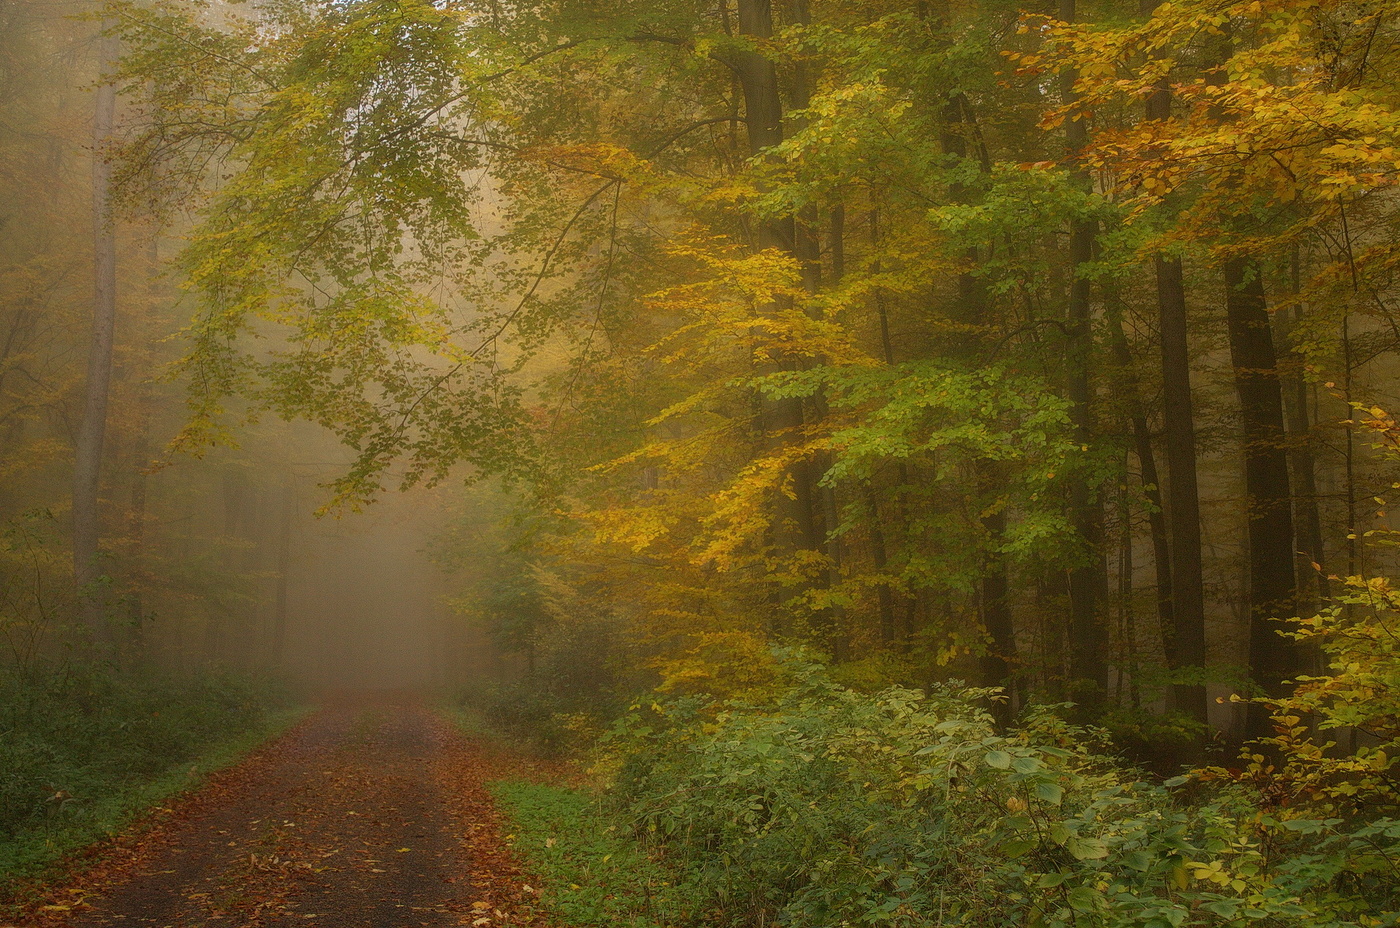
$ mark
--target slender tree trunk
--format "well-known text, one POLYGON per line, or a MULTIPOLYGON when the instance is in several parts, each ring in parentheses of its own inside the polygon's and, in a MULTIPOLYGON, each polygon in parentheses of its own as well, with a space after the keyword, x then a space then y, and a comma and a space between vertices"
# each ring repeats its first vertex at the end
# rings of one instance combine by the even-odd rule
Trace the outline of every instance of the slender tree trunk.
MULTIPOLYGON (((1297 672, 1295 647, 1279 634, 1275 618, 1291 615, 1296 605, 1296 587, 1291 489, 1286 450, 1284 415, 1275 349, 1260 268, 1251 258, 1230 258, 1225 265, 1226 305, 1231 356, 1243 427, 1246 502, 1248 513, 1249 599, 1249 664, 1252 678, 1271 694, 1281 693, 1282 683, 1297 672)), ((1255 738, 1270 734, 1267 709, 1251 704, 1248 713, 1246 737, 1255 738)))
POLYGON ((1019 702, 1013 676, 1018 650, 1010 602, 1010 581, 1005 557, 996 546, 1004 538, 1007 526, 1005 510, 1000 508, 982 517, 982 524, 990 543, 979 587, 980 609, 984 627, 990 639, 988 650, 980 659, 979 671, 984 685, 1003 687, 1005 699, 993 703, 992 712, 998 723, 1004 727, 1010 725, 1019 702))
POLYGON ((144 387, 138 399, 137 433, 132 453, 133 467, 130 504, 131 508, 129 527, 130 543, 130 563, 128 569, 134 573, 130 594, 130 625, 128 639, 134 651, 139 654, 144 637, 145 609, 143 594, 145 579, 143 568, 145 557, 146 516, 148 492, 147 459, 149 455, 150 394, 144 387))
MULTIPOLYGON (((894 613, 894 591, 889 583, 882 583, 879 591, 882 628, 888 611, 889 641, 894 642, 900 650, 907 650, 915 631, 918 603, 917 595, 906 593, 901 596, 903 606, 897 628, 894 613)), ((877 287, 873 300, 879 326, 879 337, 883 359, 889 367, 896 363, 885 293, 877 287)), ((878 558, 876 566, 883 574, 888 562, 888 551, 885 534, 879 523, 880 515, 873 486, 865 485, 872 520, 872 539, 878 558)), ((908 518, 901 501, 896 496, 895 507, 895 520, 902 534, 907 534, 908 518)), ((871 244, 878 249, 880 242, 880 228, 878 212, 872 211, 870 219, 871 244)), ((906 463, 902 460, 897 465, 896 478, 900 487, 910 486, 910 476, 906 463)), ((880 267, 877 261, 873 269, 878 275, 880 267)))
MULTIPOLYGON (((1163 389, 1165 446, 1168 481, 1167 509, 1172 570, 1169 594, 1173 611, 1166 659, 1172 669, 1204 668, 1206 656, 1204 596, 1197 458, 1191 386, 1187 307, 1183 268, 1180 259, 1158 255, 1154 259, 1157 295, 1163 389)), ((1180 683, 1172 688, 1175 708, 1205 725, 1209 716, 1205 685, 1180 683)), ((1162 122, 1170 118, 1173 97, 1169 80, 1164 77, 1146 103, 1146 119, 1162 122)), ((1142 0, 1142 13, 1151 14, 1160 0, 1142 0)))
MULTIPOLYGON (((1163 385, 1165 445, 1169 487, 1167 509, 1170 537, 1172 622, 1167 657, 1169 666, 1177 670, 1204 667, 1206 655, 1203 570, 1201 552, 1201 531, 1194 420, 1190 379, 1190 358, 1183 270, 1179 259, 1155 257, 1163 385)), ((1180 683, 1173 687, 1174 707, 1204 724, 1207 719, 1207 698, 1204 685, 1180 683)))
MULTIPOLYGON (((1081 562, 1069 571, 1070 621, 1070 671, 1076 700, 1092 711, 1107 692, 1108 670, 1103 648, 1104 640, 1103 606, 1106 590, 1106 566, 1102 544, 1103 506, 1086 474, 1080 474, 1071 485, 1070 505, 1074 527, 1087 549, 1081 562)), ((1092 260, 1096 224, 1087 219, 1073 219, 1070 224, 1068 264, 1070 277, 1067 306, 1068 356, 1068 395, 1076 440, 1083 448, 1093 445, 1092 399, 1093 395, 1091 366, 1093 353, 1091 283, 1079 271, 1092 260)), ((1066 141, 1069 158, 1076 161, 1087 140, 1087 125, 1083 119, 1072 119, 1066 122, 1066 141)), ((1062 95, 1067 103, 1075 100, 1074 84, 1078 73, 1070 69, 1061 76, 1062 95)), ((1076 0, 1059 0, 1059 19, 1070 24, 1076 20, 1076 0)), ((1087 188, 1089 178, 1076 168, 1078 181, 1087 188)))
POLYGON ((1296 503, 1300 552, 1306 561, 1305 568, 1314 576, 1312 600, 1307 606, 1314 609, 1331 594, 1327 576, 1327 556, 1325 551, 1318 500, 1319 492, 1316 476, 1316 462, 1311 445, 1311 428, 1307 407, 1308 389, 1300 370, 1289 374, 1289 384, 1292 400, 1289 409, 1289 425, 1293 446, 1293 470, 1297 487, 1296 503))
MULTIPOLYGON (((1120 623, 1119 637, 1123 654, 1118 673, 1118 692, 1127 692, 1129 705, 1135 709, 1140 708, 1140 665, 1134 596, 1135 561, 1134 556, 1134 529, 1132 521, 1132 500, 1125 483, 1119 492, 1120 542, 1119 546, 1118 587, 1120 623)), ((1159 594, 1158 601, 1160 610, 1162 598, 1159 594)))
MULTIPOLYGON (((1001 551, 1007 527, 1006 513, 998 504, 987 505, 991 498, 1002 492, 1004 478, 994 462, 976 461, 974 465, 976 487, 983 499, 978 505, 989 513, 981 518, 985 549, 978 582, 977 599, 982 622, 988 638, 987 651, 979 660, 980 683, 985 686, 1004 687, 1006 699, 992 706, 999 723, 1009 725, 1015 709, 1016 697, 1012 675, 1018 651, 1009 594, 1010 582, 1006 560, 1001 551)), ((974 245, 964 252, 965 268, 957 278, 957 302, 948 314, 969 330, 996 324, 984 286, 973 272, 982 257, 974 245)), ((970 102, 961 90, 952 90, 943 100, 939 143, 944 154, 961 161, 969 157, 969 137, 975 135, 970 102)), ((952 49, 953 12, 948 0, 936 0, 923 10, 935 27, 944 31, 940 43, 946 49, 952 49)), ((967 363, 975 363, 979 346, 971 336, 959 340, 954 349, 967 363)), ((950 183, 947 195, 949 202, 963 205, 971 200, 971 191, 959 181, 950 183)), ((991 168, 984 156, 978 163, 984 172, 991 168)))
MULTIPOLYGON (((825 585, 828 591, 838 589, 843 579, 843 542, 838 530, 840 526, 840 502, 837 486, 830 483, 813 488, 820 498, 826 560, 825 585)), ((833 641, 833 655, 838 660, 848 660, 850 647, 847 612, 844 607, 834 603, 828 609, 833 641)), ((832 210, 830 231, 831 251, 837 260, 833 260, 832 283, 839 283, 844 273, 844 210, 838 208, 832 210)), ((832 455, 830 451, 820 454, 816 470, 818 475, 825 475, 832 465, 832 455)), ((824 418, 830 413, 825 395, 819 393, 815 400, 818 416, 824 418)), ((818 273, 809 283, 809 287, 820 286, 820 249, 815 249, 814 258, 818 265, 818 273)))
POLYGON ((1153 548, 1157 595, 1157 610, 1164 652, 1169 658, 1175 622, 1172 605, 1172 573, 1170 548, 1159 473, 1139 381, 1134 370, 1131 352, 1123 326, 1119 299, 1114 294, 1108 301, 1107 321, 1116 361, 1120 371, 1123 396, 1129 406, 1135 453, 1138 460, 1143 493, 1149 505, 1149 530, 1153 548))
MULTIPOLYGON (((776 67, 770 59, 757 51, 743 50, 734 54, 729 64, 739 79, 744 98, 745 122, 751 153, 757 155, 779 145, 783 139, 782 121, 783 113, 776 67)), ((762 41, 771 39, 773 34, 771 0, 737 0, 738 31, 744 36, 762 41)), ((791 253, 796 253, 791 217, 760 223, 760 248, 779 247, 791 253)))
POLYGON ((872 559, 876 572, 881 578, 877 588, 877 605, 881 645, 888 649, 896 645, 897 634, 893 595, 889 582, 884 579, 888 566, 888 554, 876 494, 868 482, 864 487, 865 499, 869 529, 872 559))
MULTIPOLYGON (((820 583, 828 592, 840 586, 842 557, 840 537, 835 533, 840 519, 836 487, 819 483, 831 464, 830 453, 821 453, 809 464, 798 464, 793 471, 794 483, 801 478, 811 482, 805 493, 795 491, 810 498, 812 529, 804 534, 805 548, 823 551, 826 565, 820 583)), ((800 263, 804 291, 815 296, 823 285, 820 211, 816 203, 809 203, 798 212, 793 222, 793 253, 800 263)), ((848 659, 849 643, 845 609, 833 604, 821 610, 823 634, 834 659, 839 662, 848 659)), ((794 110, 804 110, 809 106, 814 67, 804 58, 792 62, 791 105, 794 110)), ((819 391, 800 411, 805 424, 811 425, 824 419, 828 412, 825 395, 819 391)), ((793 22, 804 26, 811 24, 807 0, 792 0, 790 12, 793 22)), ((838 240, 844 232, 834 220, 830 236, 838 240)), ((794 117, 794 126, 799 132, 806 124, 800 117, 794 117)), ((835 281, 839 281, 843 268, 834 268, 835 281)))
MULTIPOLYGON (((103 650, 110 646, 111 638, 106 619, 106 598, 101 587, 99 494, 111 375, 116 309, 116 246, 111 207, 111 170, 104 151, 112 134, 115 114, 116 86, 108 78, 118 59, 117 38, 105 35, 99 41, 100 54, 99 69, 104 79, 96 94, 93 128, 92 204, 94 240, 94 307, 83 416, 75 445, 73 500, 73 540, 74 576, 81 618, 91 644, 103 650)), ((103 21, 104 34, 110 24, 103 21)))

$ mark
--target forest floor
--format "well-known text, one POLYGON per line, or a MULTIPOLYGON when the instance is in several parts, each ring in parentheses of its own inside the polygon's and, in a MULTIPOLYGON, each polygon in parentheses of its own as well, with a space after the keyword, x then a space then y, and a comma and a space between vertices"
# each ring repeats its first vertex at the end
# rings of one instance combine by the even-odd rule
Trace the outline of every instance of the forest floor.
POLYGON ((413 926, 544 926, 547 922, 505 839, 503 823, 486 788, 490 780, 529 773, 530 762, 468 737, 409 696, 341 694, 283 736, 208 781, 204 787, 154 812, 125 834, 94 849, 89 859, 75 862, 73 876, 34 901, 15 928, 94 928, 100 926, 149 926, 153 928, 320 926, 340 928, 393 928, 413 926))

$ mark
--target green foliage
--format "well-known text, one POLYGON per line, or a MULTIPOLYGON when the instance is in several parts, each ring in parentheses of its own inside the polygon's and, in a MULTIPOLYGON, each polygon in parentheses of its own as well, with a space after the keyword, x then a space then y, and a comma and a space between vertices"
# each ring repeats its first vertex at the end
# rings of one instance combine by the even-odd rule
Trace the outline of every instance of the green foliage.
POLYGON ((122 167, 127 185, 161 190, 165 168, 197 190, 215 161, 227 172, 197 210, 200 220, 178 262, 184 279, 204 299, 187 332, 191 353, 176 367, 190 379, 191 418, 178 443, 192 449, 230 439, 228 397, 243 396, 286 417, 300 416, 331 428, 358 453, 355 464, 337 485, 342 500, 356 506, 378 490, 391 461, 405 454, 413 461, 401 483, 442 479, 452 459, 471 458, 488 470, 516 460, 525 432, 517 426, 519 391, 497 376, 496 341, 505 325, 492 311, 481 280, 463 290, 455 272, 474 263, 483 154, 495 144, 487 132, 463 138, 461 125, 489 127, 500 114, 488 89, 492 45, 456 13, 431 2, 369 2, 328 6, 276 5, 211 20, 199 4, 111 5, 130 52, 125 62, 143 118, 125 146, 122 167), (461 319, 467 301, 481 302, 471 321, 461 319))
POLYGON ((1177 928, 1188 925, 1388 925, 1400 907, 1400 883, 1373 863, 1400 850, 1400 824, 1387 820, 1349 829, 1339 821, 1260 815, 1252 792, 1233 785, 1190 805, 1173 789, 1185 780, 1157 786, 1105 756, 1095 734, 1071 727, 1045 709, 1032 712, 1015 731, 999 735, 984 705, 989 691, 948 688, 927 693, 895 687, 869 697, 837 686, 816 666, 789 661, 794 686, 772 709, 681 701, 636 712, 620 725, 613 744, 624 758, 613 793, 623 813, 709 896, 723 923, 825 925, 853 924, 1177 928))
POLYGON ((1289 697, 1263 701, 1272 707, 1277 735, 1264 741, 1282 754, 1282 769, 1277 770, 1260 755, 1251 771, 1265 781, 1281 805, 1303 804, 1321 816, 1341 816, 1348 821, 1400 817, 1400 781, 1397 777, 1400 754, 1400 594, 1386 578, 1347 578, 1331 604, 1314 616, 1294 620, 1293 637, 1316 648, 1327 659, 1328 673, 1299 676, 1296 689, 1289 697))
POLYGON ((773 374, 761 380, 762 389, 773 398, 814 395, 825 389, 830 408, 845 417, 834 426, 830 441, 834 457, 821 482, 834 486, 845 480, 871 481, 892 462, 925 463, 930 486, 966 488, 973 462, 995 462, 1006 467, 1005 479, 967 508, 971 514, 1012 507, 1019 516, 1001 541, 1003 552, 1043 565, 1051 564, 1077 543, 1057 491, 1067 470, 1090 466, 1079 446, 1070 441, 1069 404, 1052 394, 1041 380, 997 363, 966 371, 945 362, 911 362, 889 366, 852 366, 773 374))
POLYGON ((212 747, 236 743, 245 749, 264 736, 277 717, 269 713, 277 700, 269 689, 227 676, 184 681, 118 674, 96 669, 72 669, 38 675, 0 674, 0 873, 12 878, 33 873, 65 851, 97 839, 149 803, 189 784, 199 770, 184 767, 194 761, 205 771, 215 756, 205 757, 212 747))
POLYGON ((526 858, 531 873, 540 879, 542 904, 564 924, 584 928, 619 925, 633 927, 683 924, 696 907, 695 888, 675 885, 672 875, 599 807, 595 799, 580 790, 507 779, 493 784, 493 794, 513 824, 515 849, 526 858))

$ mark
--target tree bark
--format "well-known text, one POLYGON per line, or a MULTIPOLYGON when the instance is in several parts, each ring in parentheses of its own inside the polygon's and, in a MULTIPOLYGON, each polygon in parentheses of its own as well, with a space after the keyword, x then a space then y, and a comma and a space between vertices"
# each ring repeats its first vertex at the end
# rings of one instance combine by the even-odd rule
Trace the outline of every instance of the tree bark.
MULTIPOLYGON (((1189 344, 1183 271, 1180 260, 1158 256, 1155 260, 1163 385, 1165 444, 1168 474, 1168 520, 1170 535, 1172 621, 1167 659, 1171 669, 1204 668, 1206 654, 1203 571, 1201 553, 1201 531, 1195 433, 1190 380, 1189 344)), ((1207 718, 1207 697, 1204 685, 1180 683, 1173 687, 1174 707, 1204 724, 1207 718)))
MULTIPOLYGON (((1087 474, 1079 474, 1071 483, 1070 506, 1073 524, 1086 549, 1082 561, 1069 571, 1070 625, 1070 673, 1075 700, 1092 712, 1102 701, 1108 686, 1108 669, 1103 648, 1104 639, 1103 604, 1106 592, 1106 564, 1102 547, 1103 507, 1087 474)), ((1071 219, 1068 258, 1070 279, 1067 303, 1067 347, 1068 395, 1076 442, 1086 448, 1093 443, 1092 401, 1093 395, 1091 367, 1093 350, 1091 284, 1079 271, 1091 261, 1096 227, 1090 219, 1071 219)), ((1071 162, 1076 161, 1087 140, 1087 125, 1083 119, 1069 119, 1066 124, 1066 147, 1071 162)), ((1061 91, 1066 104, 1074 101, 1077 72, 1069 69, 1061 75, 1061 91)), ((1059 18, 1070 24, 1076 20, 1076 0, 1060 0, 1059 18)), ((1086 189, 1090 179, 1076 167, 1075 175, 1086 189)))
MULTIPOLYGON (((1294 532, 1281 386, 1261 270, 1252 258, 1234 257, 1225 262, 1226 305, 1231 358, 1242 420, 1247 514, 1249 596, 1249 665, 1252 678, 1273 696, 1281 692, 1283 682, 1297 673, 1295 647, 1278 633, 1277 617, 1291 615, 1296 603, 1296 580, 1294 566, 1294 532)), ((1245 736, 1255 738, 1270 734, 1268 711, 1264 707, 1250 704, 1245 736)))
MULTIPOLYGON (((1158 255, 1154 258, 1160 337, 1161 365, 1163 385, 1165 446, 1168 479, 1167 512, 1170 535, 1171 581, 1169 593, 1173 613, 1166 656, 1171 669, 1204 668, 1206 656, 1204 590, 1196 446, 1190 376, 1190 360, 1186 295, 1181 260, 1158 255)), ((1178 683, 1172 689, 1174 708, 1204 724, 1209 716, 1205 685, 1178 683)), ((1161 81, 1146 103, 1146 119, 1159 121, 1169 119, 1173 100, 1169 81, 1161 81)), ((1142 11, 1148 15, 1158 6, 1158 0, 1142 0, 1142 11)))
MULTIPOLYGON (((993 703, 993 713, 1002 726, 1010 723, 1016 703, 1012 674, 1017 655, 1017 644, 1009 594, 1010 582, 1006 560, 1001 550, 1007 528, 1006 511, 995 505, 981 519, 985 549, 978 580, 977 599, 980 615, 988 640, 986 651, 979 660, 979 675, 982 686, 1005 688, 1006 700, 993 703)), ((977 246, 971 246, 964 253, 965 268, 957 277, 957 303, 948 314, 971 332, 978 326, 990 326, 995 323, 983 284, 972 271, 982 259, 977 246)), ((947 93, 941 105, 940 148, 945 155, 960 162, 970 157, 968 137, 975 136, 971 103, 960 89, 947 93)), ((984 498, 978 507, 986 509, 987 497, 1000 491, 1003 479, 994 462, 976 460, 973 465, 977 490, 984 498)), ((939 45, 946 50, 952 50, 953 12, 948 0, 938 0, 923 11, 944 33, 939 45)), ((974 335, 958 339, 953 348, 969 366, 976 363, 979 346, 974 335)), ((971 193, 964 184, 954 181, 948 185, 947 198, 953 204, 965 204, 971 200, 971 193)), ((980 167, 985 174, 991 170, 985 152, 978 152, 980 167)), ((882 313, 882 335, 888 343, 887 325, 882 313)))
POLYGON ((115 119, 116 88, 109 76, 118 59, 118 39, 105 33, 111 24, 104 20, 98 67, 104 78, 96 93, 93 128, 92 213, 94 244, 94 302, 83 415, 75 444, 73 499, 73 566, 80 616, 90 644, 99 649, 109 648, 112 638, 106 620, 106 598, 101 587, 99 495, 111 376, 116 307, 116 247, 111 206, 111 169, 105 155, 115 119))
MULTIPOLYGON (((1308 386, 1304 377, 1305 357, 1294 343, 1293 331, 1302 321, 1303 307, 1295 305, 1292 320, 1278 313, 1278 338, 1290 355, 1286 370, 1282 371, 1289 436, 1291 470, 1296 491, 1294 495, 1295 517, 1302 574, 1312 578, 1312 582, 1304 584, 1299 576, 1300 610, 1306 614, 1315 611, 1330 594, 1319 504, 1319 496, 1308 403, 1308 386), (1308 588, 1308 602, 1303 602, 1303 588, 1308 588)), ((1292 292, 1296 298, 1300 288, 1300 258, 1295 247, 1292 259, 1292 292)))
MULTIPOLYGON (((918 609, 918 596, 911 593, 901 593, 902 607, 897 628, 894 607, 895 594, 891 584, 882 581, 879 591, 882 628, 888 623, 889 632, 885 637, 886 643, 892 643, 901 651, 907 651, 914 634, 918 609)), ((877 569, 884 574, 888 563, 888 550, 873 485, 867 480, 864 485, 872 521, 871 530, 877 569)), ((881 350, 885 364, 892 367, 896 363, 886 298, 882 289, 876 288, 872 297, 877 317, 881 350)), ((901 535, 907 534, 908 518, 903 505, 896 495, 894 519, 901 535)), ((878 211, 872 211, 870 218, 871 244, 878 249, 880 242, 880 227, 878 211)), ((906 462, 899 460, 896 469, 897 486, 906 487, 911 482, 906 462)), ((881 267, 876 261, 873 270, 878 274, 881 267)))

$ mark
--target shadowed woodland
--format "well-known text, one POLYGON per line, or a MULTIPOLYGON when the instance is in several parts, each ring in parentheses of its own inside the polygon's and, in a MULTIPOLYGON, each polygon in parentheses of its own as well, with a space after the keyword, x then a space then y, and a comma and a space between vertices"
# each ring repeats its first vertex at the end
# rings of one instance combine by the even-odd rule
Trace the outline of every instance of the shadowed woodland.
POLYGON ((1400 485, 1400 21, 1385 0, 553 0, 0 0, 0 624, 5 705, 0 705, 0 834, 29 873, 58 852, 33 836, 228 736, 207 714, 224 705, 254 741, 306 687, 438 689, 462 719, 576 764, 593 803, 562 787, 501 787, 527 866, 580 893, 614 855, 638 861, 587 905, 561 891, 551 916, 571 925, 1394 925, 1400 908, 1400 623, 1390 499, 1400 485), (48 746, 83 730, 98 754, 164 699, 186 708, 142 753, 101 768, 48 746), (628 835, 623 845, 567 844, 583 832, 628 835))

